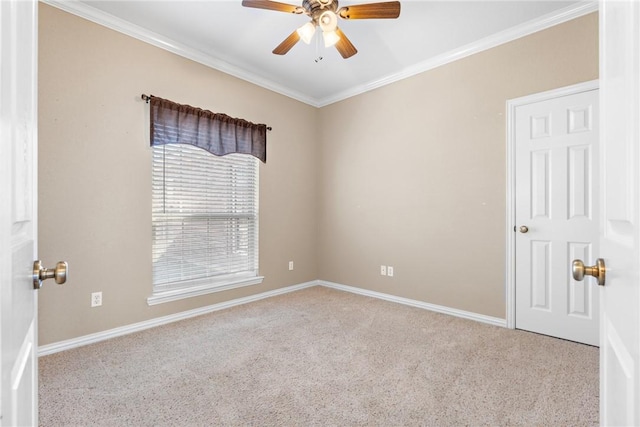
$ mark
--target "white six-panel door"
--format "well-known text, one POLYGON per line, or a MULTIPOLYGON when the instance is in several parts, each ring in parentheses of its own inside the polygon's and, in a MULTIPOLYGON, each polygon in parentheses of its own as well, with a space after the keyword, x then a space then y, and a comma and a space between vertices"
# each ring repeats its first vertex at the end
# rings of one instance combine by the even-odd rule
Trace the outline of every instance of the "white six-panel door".
POLYGON ((0 391, 0 426, 29 426, 38 424, 37 411, 37 296, 31 275, 36 252, 37 228, 36 156, 37 152, 37 0, 0 0, 0 194, 2 198, 0 205, 0 359, 1 384, 0 391))
POLYGON ((599 345, 599 292, 591 283, 574 281, 571 274, 570 264, 573 259, 590 260, 598 251, 598 175, 599 105, 597 89, 586 90, 576 85, 576 93, 554 96, 553 92, 546 94, 552 98, 515 106, 515 267, 516 290, 515 327, 526 330, 593 345, 599 345))

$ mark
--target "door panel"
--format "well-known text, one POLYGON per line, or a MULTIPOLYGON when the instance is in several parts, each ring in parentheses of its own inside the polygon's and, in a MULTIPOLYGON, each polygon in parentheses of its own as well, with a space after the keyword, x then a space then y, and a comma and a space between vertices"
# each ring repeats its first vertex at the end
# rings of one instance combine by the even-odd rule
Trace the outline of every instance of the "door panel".
POLYGON ((0 5, 0 115, 2 125, 0 129, 0 191, 4 199, 0 206, 0 355, 2 362, 0 369, 2 379, 0 391, 0 425, 37 425, 37 297, 31 276, 36 250, 36 200, 37 106, 37 2, 20 0, 1 0, 0 5))
POLYGON ((599 345, 599 320, 598 295, 582 282, 575 281, 571 276, 570 263, 574 257, 592 255, 598 240, 597 193, 594 182, 598 169, 597 157, 598 149, 598 90, 582 90, 575 93, 549 97, 544 100, 520 105, 515 108, 515 137, 516 241, 515 245, 516 263, 516 328, 523 329, 593 345, 599 345), (519 226, 529 227, 525 233, 519 232, 519 226))
MULTIPOLYGON (((568 277, 569 283, 569 305, 568 312, 570 316, 576 316, 592 320, 594 315, 593 306, 593 292, 596 291, 593 284, 586 281, 578 281, 572 280, 572 277, 568 277)), ((576 259, 585 260, 589 260, 593 259, 592 254, 592 244, 580 242, 569 242, 569 253, 567 259, 572 261, 576 259)))
POLYGON ((549 185, 550 181, 549 174, 549 150, 539 150, 531 153, 531 178, 530 178, 532 189, 530 193, 531 218, 536 219, 549 219, 550 190, 549 185))
POLYGON ((569 147, 569 173, 568 171, 569 179, 568 196, 569 206, 568 219, 576 219, 581 218, 592 219, 591 214, 592 210, 590 197, 592 192, 591 187, 592 180, 589 172, 589 168, 592 162, 590 156, 590 150, 588 146, 569 147))
POLYGON ((537 310, 550 311, 550 303, 551 259, 550 248, 551 242, 547 241, 531 241, 531 258, 530 263, 532 272, 531 277, 532 278, 530 287, 531 295, 531 308, 537 310))
POLYGON ((601 424, 606 425, 640 425, 640 330, 640 185, 640 132, 639 128, 640 106, 640 4, 634 1, 603 1, 600 6, 601 103, 602 107, 602 163, 603 173, 601 177, 603 208, 603 219, 600 234, 600 255, 606 262, 606 283, 602 289, 601 314, 601 424))

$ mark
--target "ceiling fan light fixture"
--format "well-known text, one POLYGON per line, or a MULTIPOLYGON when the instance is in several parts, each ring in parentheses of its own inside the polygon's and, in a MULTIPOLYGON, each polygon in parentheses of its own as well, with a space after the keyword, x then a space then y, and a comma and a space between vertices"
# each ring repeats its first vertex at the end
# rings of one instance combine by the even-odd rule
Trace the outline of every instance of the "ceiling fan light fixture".
POLYGON ((352 5, 340 8, 338 0, 301 0, 303 6, 296 6, 275 0, 242 0, 242 6, 246 7, 298 14, 304 14, 310 18, 311 22, 296 29, 279 44, 272 52, 278 55, 285 55, 297 43, 301 40, 310 45, 318 26, 322 30, 325 47, 335 46, 340 55, 345 59, 350 58, 358 52, 347 36, 337 27, 338 18, 348 20, 375 19, 394 19, 399 17, 401 8, 400 0, 391 0, 352 5))
POLYGON ((336 14, 332 11, 324 11, 317 20, 323 32, 330 32, 335 31, 337 27, 337 23, 338 19, 336 14))
POLYGON ((313 22, 309 22, 297 29, 297 32, 303 42, 309 45, 315 33, 316 28, 313 22))
POLYGON ((333 46, 340 40, 340 36, 335 32, 337 31, 324 31, 323 34, 324 43, 325 47, 329 47, 333 46))

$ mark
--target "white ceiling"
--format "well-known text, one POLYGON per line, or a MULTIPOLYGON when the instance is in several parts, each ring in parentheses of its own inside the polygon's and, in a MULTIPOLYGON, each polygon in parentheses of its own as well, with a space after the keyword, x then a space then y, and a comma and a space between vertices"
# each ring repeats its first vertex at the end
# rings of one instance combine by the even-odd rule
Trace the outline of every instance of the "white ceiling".
MULTIPOLYGON (((242 7, 240 0, 193 1, 45 0, 49 4, 111 27, 231 74, 315 106, 323 106, 455 59, 595 10, 597 6, 594 2, 505 0, 499 1, 426 1, 402 0, 400 18, 390 20, 364 20, 340 21, 339 26, 359 51, 356 55, 345 61, 334 48, 324 48, 317 33, 310 45, 300 42, 283 57, 270 52, 295 29, 308 21, 307 16, 242 7)), ((344 1, 339 6, 374 2, 370 0, 344 1)), ((301 1, 280 1, 300 6, 301 1)))

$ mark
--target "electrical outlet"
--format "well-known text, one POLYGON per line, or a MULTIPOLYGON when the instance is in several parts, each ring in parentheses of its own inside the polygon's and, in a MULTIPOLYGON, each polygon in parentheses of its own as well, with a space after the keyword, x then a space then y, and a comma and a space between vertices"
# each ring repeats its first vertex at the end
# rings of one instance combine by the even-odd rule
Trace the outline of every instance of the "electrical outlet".
POLYGON ((380 267, 380 274, 384 276, 387 274, 387 270, 386 266, 382 265, 380 267))
POLYGON ((394 267, 392 266, 388 266, 387 269, 387 276, 392 277, 394 276, 394 267))
POLYGON ((102 292, 95 292, 91 294, 91 307, 97 307, 102 305, 102 292))
POLYGON ((294 269, 294 263, 293 261, 289 261, 288 266, 289 271, 295 270, 294 269))

